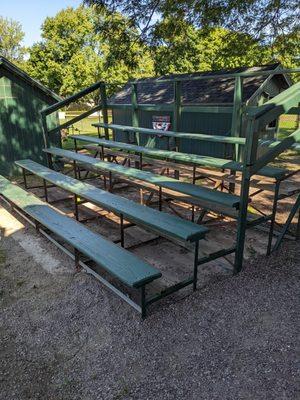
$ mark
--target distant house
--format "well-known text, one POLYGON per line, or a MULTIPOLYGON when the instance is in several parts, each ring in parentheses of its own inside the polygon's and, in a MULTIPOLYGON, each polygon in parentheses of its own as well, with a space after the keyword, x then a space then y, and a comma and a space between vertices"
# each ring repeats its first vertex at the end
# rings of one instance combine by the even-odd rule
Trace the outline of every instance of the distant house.
MULTIPOLYGON (((232 109, 234 98, 234 78, 221 78, 202 80, 182 80, 181 95, 182 106, 200 105, 204 108, 199 112, 188 112, 182 111, 179 132, 201 133, 230 136, 232 127, 232 109), (214 106, 214 112, 209 111, 210 106, 214 106)), ((145 109, 146 105, 172 105, 174 101, 174 90, 173 83, 159 83, 162 79, 185 78, 200 76, 210 76, 224 74, 281 69, 280 63, 255 67, 245 67, 209 72, 203 72, 187 74, 177 74, 139 80, 137 84, 138 104, 143 106, 138 110, 139 127, 153 128, 153 123, 159 115, 170 119, 170 130, 173 128, 173 111, 150 111, 145 109)), ((243 79, 243 105, 254 106, 262 104, 290 86, 289 79, 283 74, 272 76, 257 76, 243 79)), ((113 122, 117 124, 132 125, 131 90, 130 81, 124 88, 109 99, 109 103, 113 103, 120 106, 113 109, 113 122)), ((180 151, 220 157, 231 157, 232 147, 221 144, 217 144, 210 142, 199 142, 188 140, 181 140, 180 151)), ((140 139, 140 144, 166 148, 166 140, 162 138, 150 138, 141 134, 140 139)), ((278 121, 274 121, 261 133, 262 137, 274 137, 278 127, 278 121)), ((117 140, 126 141, 127 135, 118 131, 116 135, 117 140)))
MULTIPOLYGON (((3 57, 0 57, 0 174, 11 175, 15 172, 14 161, 19 159, 30 158, 39 162, 45 163, 46 159, 42 151, 44 146, 42 125, 40 111, 44 108, 61 100, 61 98, 13 64, 3 57)), ((54 114, 48 119, 49 127, 58 125, 58 116, 54 114)), ((56 146, 61 146, 60 133, 56 135, 52 135, 52 144, 56 146)))

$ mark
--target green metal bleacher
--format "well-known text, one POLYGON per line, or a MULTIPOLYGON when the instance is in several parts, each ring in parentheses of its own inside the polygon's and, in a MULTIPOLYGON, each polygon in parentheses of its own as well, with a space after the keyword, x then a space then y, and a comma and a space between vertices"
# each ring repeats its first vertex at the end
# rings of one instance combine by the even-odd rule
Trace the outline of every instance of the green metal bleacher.
MULTIPOLYGON (((76 266, 83 265, 90 272, 91 269, 83 263, 80 263, 80 258, 84 255, 101 267, 108 273, 126 286, 131 288, 140 290, 141 294, 141 305, 136 304, 112 284, 102 277, 101 281, 107 286, 142 313, 143 318, 146 316, 146 309, 147 303, 145 289, 146 285, 162 276, 161 272, 124 249, 88 229, 82 224, 66 216, 48 204, 14 184, 2 176, 0 176, 0 195, 21 213, 31 220, 39 231, 49 237, 49 231, 57 236, 73 248, 76 266)), ((55 239, 51 241, 58 243, 55 239)))
POLYGON ((92 157, 71 151, 57 148, 47 148, 43 150, 49 155, 67 159, 79 164, 83 165, 94 171, 101 171, 105 173, 115 174, 122 177, 122 179, 133 180, 137 180, 157 186, 160 190, 167 189, 189 196, 188 200, 192 201, 193 198, 211 205, 211 209, 214 209, 214 204, 218 204, 224 207, 238 209, 239 205, 239 196, 202 187, 174 179, 170 177, 155 174, 151 172, 123 166, 96 159, 92 157))
MULTIPOLYGON (((105 148, 110 148, 120 150, 127 152, 131 152, 140 154, 163 160, 170 160, 185 164, 198 166, 209 167, 220 169, 228 169, 232 171, 241 172, 243 167, 243 164, 239 162, 231 160, 199 155, 178 152, 144 147, 132 144, 97 138, 90 135, 70 135, 69 137, 76 141, 81 141, 89 143, 94 143, 105 148)), ((256 173, 259 175, 271 178, 278 179, 284 177, 287 172, 285 169, 269 166, 264 166, 256 173)))

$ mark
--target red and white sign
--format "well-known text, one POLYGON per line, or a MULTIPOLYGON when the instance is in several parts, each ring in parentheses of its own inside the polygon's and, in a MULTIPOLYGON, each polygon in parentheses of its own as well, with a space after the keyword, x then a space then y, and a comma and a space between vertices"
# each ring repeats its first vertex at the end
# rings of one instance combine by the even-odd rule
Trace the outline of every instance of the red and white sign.
POLYGON ((170 130, 171 127, 170 116, 153 116, 152 119, 152 123, 153 129, 158 130, 162 130, 166 131, 170 130))

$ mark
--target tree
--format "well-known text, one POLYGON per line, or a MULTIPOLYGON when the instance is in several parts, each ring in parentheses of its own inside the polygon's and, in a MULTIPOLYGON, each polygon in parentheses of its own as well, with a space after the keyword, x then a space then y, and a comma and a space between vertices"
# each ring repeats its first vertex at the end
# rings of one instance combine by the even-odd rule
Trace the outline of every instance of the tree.
POLYGON ((58 93, 64 96, 69 95, 99 80, 105 80, 111 82, 120 81, 125 83, 130 77, 148 75, 152 73, 153 64, 149 55, 144 47, 138 42, 134 43, 126 50, 128 43, 134 42, 136 38, 133 31, 127 27, 125 20, 119 13, 106 15, 104 11, 97 13, 94 9, 81 6, 76 9, 70 8, 60 11, 55 17, 47 18, 42 26, 42 41, 34 45, 30 50, 30 56, 26 70, 33 76, 58 93), (100 25, 105 20, 110 27, 105 34, 98 32, 95 27, 100 25))
POLYGON ((275 54, 272 50, 276 48, 276 57, 282 60, 285 56, 289 59, 295 50, 291 48, 288 53, 283 46, 278 45, 278 38, 289 38, 291 33, 299 32, 300 9, 298 0, 214 0, 207 1, 199 0, 89 0, 84 0, 87 5, 96 5, 100 10, 104 7, 111 12, 118 10, 128 17, 132 24, 140 30, 142 38, 149 43, 153 43, 156 38, 155 32, 163 20, 173 20, 178 24, 187 23, 199 29, 223 28, 246 35, 256 41, 265 48, 269 46, 271 50, 270 54, 275 54))
POLYGON ((17 62, 17 63, 22 61, 26 50, 22 45, 22 41, 24 37, 24 32, 22 31, 22 27, 20 23, 11 19, 7 19, 0 16, 0 54, 9 60, 13 62, 17 62))
POLYGON ((270 60, 268 51, 249 35, 241 33, 236 33, 223 28, 196 29, 193 25, 181 20, 165 19, 157 24, 153 33, 153 48, 155 64, 155 69, 157 74, 192 72, 204 70, 213 70, 225 68, 232 68, 243 65, 250 65, 261 64, 270 60))
POLYGON ((212 0, 209 1, 199 0, 99 0, 84 0, 87 5, 97 5, 100 9, 104 7, 112 12, 118 10, 125 15, 144 32, 151 31, 161 19, 168 18, 174 18, 177 20, 184 20, 199 28, 203 28, 221 26, 233 30, 251 34, 256 38, 263 40, 270 39, 274 40, 279 34, 287 34, 298 26, 300 13, 299 4, 297 0, 212 0))

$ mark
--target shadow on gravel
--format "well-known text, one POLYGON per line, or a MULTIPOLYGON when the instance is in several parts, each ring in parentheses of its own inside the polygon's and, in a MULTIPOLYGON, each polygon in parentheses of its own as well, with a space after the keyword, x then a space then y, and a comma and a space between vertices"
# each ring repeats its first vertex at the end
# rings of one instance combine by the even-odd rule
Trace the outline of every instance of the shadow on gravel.
POLYGON ((299 311, 300 246, 295 243, 285 244, 280 251, 268 258, 262 257, 252 260, 241 274, 232 278, 225 278, 174 302, 166 301, 152 308, 147 319, 143 322, 134 311, 84 273, 73 274, 70 265, 70 271, 57 275, 48 273, 39 267, 12 238, 7 238, 4 245, 7 256, 1 270, 0 290, 5 294, 0 298, 0 353, 1 359, 0 374, 1 386, 0 399, 72 400, 117 399, 223 399, 296 399, 299 394, 299 362, 297 358, 299 323, 299 311))

